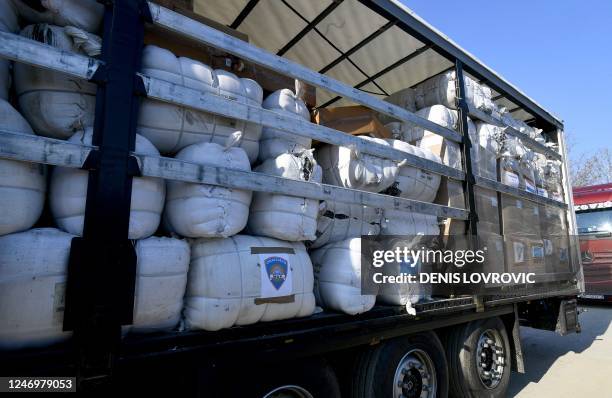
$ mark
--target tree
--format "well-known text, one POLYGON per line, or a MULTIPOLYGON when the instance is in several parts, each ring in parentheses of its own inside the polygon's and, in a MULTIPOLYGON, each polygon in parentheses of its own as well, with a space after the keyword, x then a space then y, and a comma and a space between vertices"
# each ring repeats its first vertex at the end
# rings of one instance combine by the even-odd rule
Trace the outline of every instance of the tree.
POLYGON ((601 148, 592 154, 583 154, 575 155, 570 152, 570 175, 572 186, 576 187, 608 183, 612 182, 612 151, 608 148, 601 148))

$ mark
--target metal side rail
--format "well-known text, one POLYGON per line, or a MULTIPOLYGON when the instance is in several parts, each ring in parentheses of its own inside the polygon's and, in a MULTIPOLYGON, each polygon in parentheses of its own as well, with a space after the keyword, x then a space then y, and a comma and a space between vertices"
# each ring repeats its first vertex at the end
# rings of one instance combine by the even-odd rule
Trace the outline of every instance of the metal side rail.
MULTIPOLYGON (((170 158, 133 153, 139 164, 143 175, 153 177, 228 187, 231 188, 272 193, 321 200, 328 200, 374 207, 418 212, 446 218, 467 219, 468 214, 467 210, 412 200, 313 182, 301 181, 255 172, 198 164, 170 158)), ((64 167, 81 168, 93 147, 55 139, 0 130, 0 158, 10 159, 49 164, 64 167)))
POLYGON ((568 209, 568 205, 564 203, 529 192, 503 184, 497 181, 478 176, 474 176, 476 182, 476 186, 493 190, 519 198, 529 200, 541 204, 553 206, 566 210, 568 209))
MULTIPOLYGON (((275 128, 283 131, 335 145, 349 146, 361 152, 401 162, 458 180, 462 180, 466 177, 464 172, 437 162, 376 143, 295 117, 235 101, 210 92, 204 92, 140 74, 147 94, 149 98, 184 106, 199 110, 275 128)), ((97 71, 103 69, 104 65, 101 61, 74 53, 68 52, 12 34, 0 32, 0 56, 39 67, 55 70, 88 80, 94 79, 97 71)))
POLYGON ((450 140, 460 143, 464 138, 458 133, 421 117, 400 107, 378 99, 373 96, 332 78, 309 69, 299 64, 264 50, 175 12, 149 1, 150 12, 154 24, 160 27, 182 35, 205 44, 225 51, 248 61, 321 88, 339 95, 352 101, 399 120, 419 125, 430 131, 450 140))
POLYGON ((505 133, 520 139, 526 146, 535 151, 557 160, 561 160, 563 159, 560 153, 540 143, 508 126, 502 121, 471 105, 469 105, 469 116, 474 119, 477 119, 483 122, 501 127, 503 127, 505 133))

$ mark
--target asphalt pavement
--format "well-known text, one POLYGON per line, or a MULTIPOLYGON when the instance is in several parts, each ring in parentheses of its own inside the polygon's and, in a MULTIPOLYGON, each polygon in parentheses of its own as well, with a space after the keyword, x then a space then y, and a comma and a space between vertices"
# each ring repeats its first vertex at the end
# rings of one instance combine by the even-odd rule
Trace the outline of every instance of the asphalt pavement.
POLYGON ((581 305, 579 320, 582 327, 582 333, 561 336, 553 332, 537 330, 529 328, 521 328, 521 337, 525 360, 526 374, 513 373, 508 393, 508 397, 530 398, 535 397, 540 398, 553 397, 557 398, 572 397, 612 397, 612 304, 605 305, 581 305))

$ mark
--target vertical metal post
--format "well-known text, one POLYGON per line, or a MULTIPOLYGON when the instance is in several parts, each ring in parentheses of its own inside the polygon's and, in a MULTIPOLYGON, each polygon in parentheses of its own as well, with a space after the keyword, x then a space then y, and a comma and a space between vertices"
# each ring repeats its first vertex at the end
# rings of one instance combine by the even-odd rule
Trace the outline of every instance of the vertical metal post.
POLYGON ((138 164, 129 153, 134 150, 138 99, 134 94, 140 79, 135 75, 140 69, 144 32, 144 20, 149 16, 147 3, 142 0, 105 0, 105 8, 102 53, 101 58, 104 64, 92 79, 98 85, 93 136, 93 142, 99 149, 91 153, 84 165, 89 174, 83 237, 73 239, 69 263, 64 330, 74 330, 73 340, 79 387, 83 389, 103 388, 109 385, 121 335, 121 325, 132 323, 136 266, 136 257, 133 244, 128 238, 132 182, 132 176, 138 175, 138 164))
POLYGON ((473 172, 471 153, 472 144, 469 134, 469 127, 468 120, 469 110, 466 98, 466 93, 465 82, 463 72, 463 66, 461 61, 456 60, 455 63, 457 97, 457 105, 459 120, 459 131, 463 136, 462 155, 462 159, 466 177, 464 183, 464 189, 466 193, 466 207, 470 212, 468 220, 467 232, 473 236, 477 236, 477 227, 478 217, 476 210, 474 191, 475 178, 473 172))

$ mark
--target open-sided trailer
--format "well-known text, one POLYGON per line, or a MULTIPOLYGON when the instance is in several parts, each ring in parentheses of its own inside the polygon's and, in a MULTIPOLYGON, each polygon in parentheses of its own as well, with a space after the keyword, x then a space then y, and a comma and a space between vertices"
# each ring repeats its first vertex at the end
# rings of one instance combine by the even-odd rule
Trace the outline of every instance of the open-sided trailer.
POLYGON ((0 157, 90 170, 83 238, 74 238, 71 247, 64 328, 75 332, 69 344, 40 349, 1 353, 2 375, 77 375, 80 391, 120 389, 195 393, 204 396, 261 395, 283 386, 276 396, 334 396, 338 390, 330 380, 330 364, 342 382, 342 393, 358 396, 411 396, 445 396, 449 390, 455 395, 503 394, 511 368, 523 370, 518 324, 567 333, 579 329, 575 299, 583 283, 579 257, 571 244, 570 271, 538 275, 537 284, 500 295, 479 295, 440 299, 416 305, 416 316, 407 314, 403 307, 379 306, 364 314, 352 316, 324 312, 305 318, 236 327, 216 332, 195 331, 121 336, 121 325, 131 323, 134 297, 135 255, 132 243, 127 239, 132 176, 141 175, 327 200, 386 208, 400 208, 466 221, 466 233, 476 236, 478 216, 475 211, 474 187, 483 187, 518 198, 565 210, 570 240, 576 233, 568 175, 562 122, 395 0, 323 1, 315 7, 297 7, 294 1, 204 1, 204 14, 234 28, 246 25, 268 31, 254 38, 259 47, 154 3, 141 0, 110 0, 105 3, 102 56, 98 59, 67 52, 8 33, 0 33, 0 56, 85 79, 98 84, 93 146, 87 146, 43 137, 0 132, 0 157), (276 128, 330 144, 352 146, 365 153, 398 160, 462 182, 466 196, 464 209, 250 172, 194 164, 175 159, 134 153, 135 126, 140 96, 276 128), (218 49, 253 65, 271 70, 321 89, 317 102, 326 106, 342 100, 363 105, 399 120, 412 122, 461 145, 464 170, 455 169, 322 126, 147 76, 139 71, 145 29, 218 49), (467 117, 502 126, 503 122, 465 102, 465 74, 493 88, 496 102, 509 108, 514 116, 542 129, 557 146, 547 147, 507 127, 505 133, 520 137, 525 145, 563 163, 564 199, 561 203, 472 174, 467 117), (457 72, 459 131, 450 130, 380 99, 384 94, 415 85, 431 76, 453 69, 457 72), (500 381, 492 386, 479 385, 477 368, 482 362, 462 360, 457 352, 475 332, 501 359, 500 381), (334 34, 353 38, 350 48, 339 49, 318 25, 338 12, 350 12, 356 21, 380 19, 383 25, 371 32, 349 23, 334 34), (308 37, 307 45, 335 55, 322 66, 319 58, 309 63, 307 50, 299 63, 283 57, 308 37), (397 45, 394 61, 380 70, 359 52, 382 45, 397 45), (261 48, 275 39, 272 24, 281 23, 285 28, 293 17, 304 22, 284 31, 286 44, 275 54, 261 48), (406 78, 406 67, 419 72, 406 78), (350 83, 340 81, 337 76, 349 77, 350 83), (349 73, 343 67, 358 70, 349 73))

